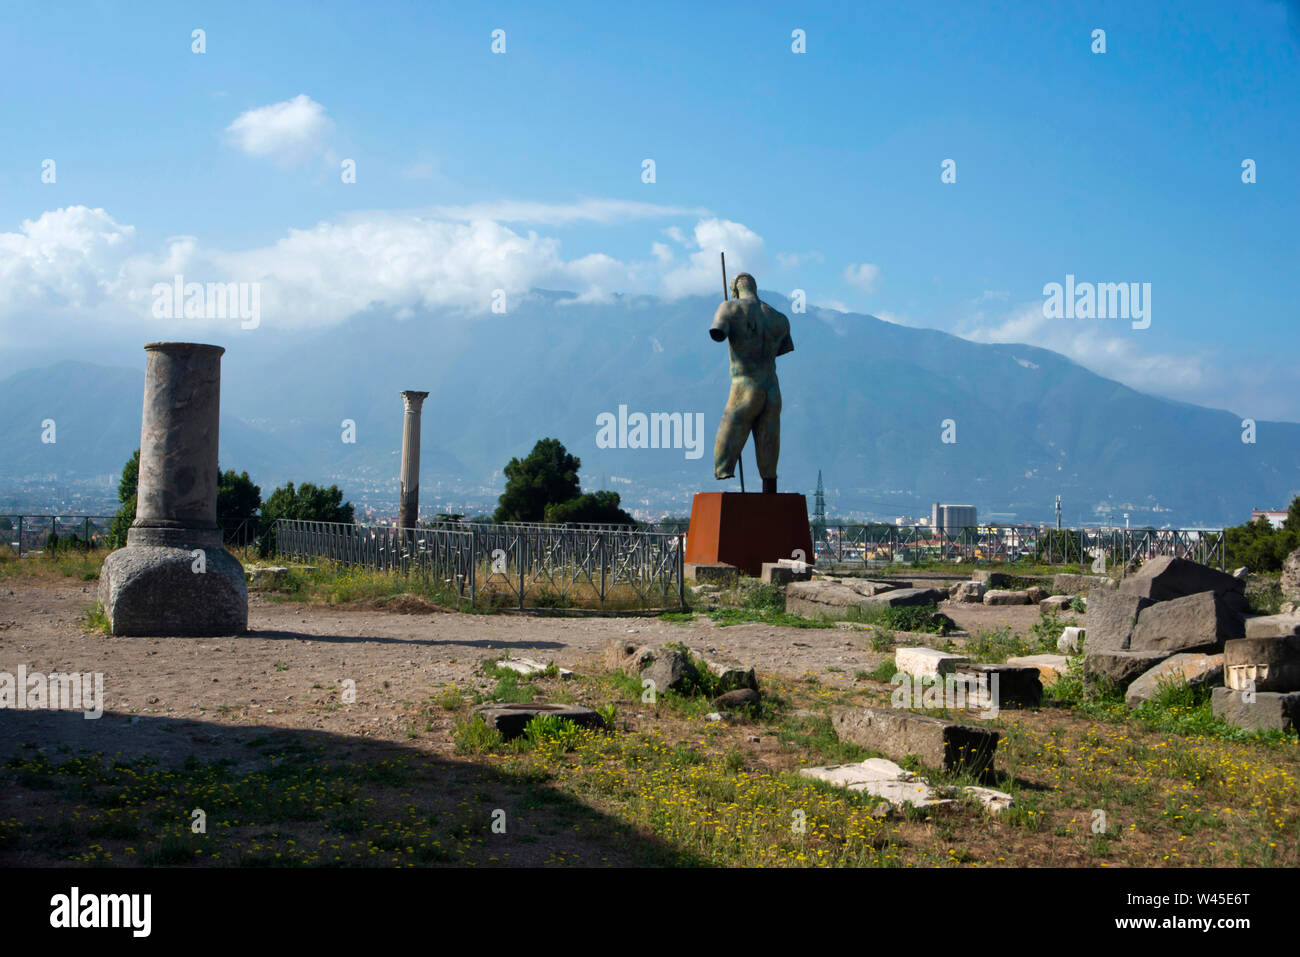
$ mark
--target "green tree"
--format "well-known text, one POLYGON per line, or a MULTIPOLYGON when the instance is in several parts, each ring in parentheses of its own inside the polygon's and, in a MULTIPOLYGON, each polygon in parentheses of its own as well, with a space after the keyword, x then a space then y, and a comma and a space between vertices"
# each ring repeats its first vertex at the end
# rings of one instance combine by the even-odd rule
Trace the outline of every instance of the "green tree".
POLYGON ((1284 521, 1283 528, 1288 531, 1300 536, 1300 495, 1297 495, 1292 501, 1289 507, 1287 517, 1284 521))
POLYGON ((309 483, 304 483, 296 488, 291 481, 285 486, 276 489, 261 507, 259 549, 262 555, 270 554, 275 549, 275 523, 280 518, 346 524, 352 524, 354 520, 354 508, 352 504, 343 501, 343 493, 335 484, 325 488, 309 483))
POLYGON ((120 507, 113 520, 108 536, 109 546, 113 548, 125 547, 127 534, 136 512, 140 449, 137 448, 125 464, 118 487, 120 507))
POLYGON ((579 496, 567 502, 550 504, 545 509, 545 522, 558 524, 577 523, 637 525, 637 521, 629 514, 620 508, 620 495, 615 491, 598 491, 579 496))
POLYGON ((247 472, 237 473, 232 469, 218 474, 217 499, 217 516, 226 540, 231 544, 236 537, 246 544, 258 528, 257 520, 261 502, 260 487, 252 482, 247 472))
POLYGON ((1292 516, 1297 514, 1298 497, 1292 504, 1289 516, 1281 529, 1274 528, 1266 518, 1261 516, 1253 522, 1225 529, 1227 565, 1244 566, 1253 572, 1264 572, 1279 571, 1288 554, 1300 546, 1300 528, 1288 527, 1292 516))
POLYGON ((544 521, 548 505, 570 502, 582 494, 578 479, 580 460, 569 453, 557 439, 547 438, 538 441, 526 459, 512 458, 504 470, 507 481, 505 490, 500 497, 494 517, 495 522, 539 522, 544 521))

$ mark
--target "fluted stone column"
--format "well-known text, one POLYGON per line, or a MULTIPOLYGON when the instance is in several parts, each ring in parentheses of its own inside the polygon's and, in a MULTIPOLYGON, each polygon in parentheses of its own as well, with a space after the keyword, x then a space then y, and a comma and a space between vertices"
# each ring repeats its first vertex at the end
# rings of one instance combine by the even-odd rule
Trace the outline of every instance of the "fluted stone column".
POLYGON ((399 528, 415 528, 418 523, 418 498, 420 463, 420 425, 422 404, 429 392, 407 390, 401 393, 404 405, 404 418, 401 463, 399 513, 399 528))
POLYGON ((101 572, 99 596, 115 635, 222 635, 242 633, 247 626, 247 589, 241 564, 224 549, 216 514, 221 347, 189 343, 151 343, 145 346, 147 356, 136 514, 127 536, 127 546, 107 556, 101 572))

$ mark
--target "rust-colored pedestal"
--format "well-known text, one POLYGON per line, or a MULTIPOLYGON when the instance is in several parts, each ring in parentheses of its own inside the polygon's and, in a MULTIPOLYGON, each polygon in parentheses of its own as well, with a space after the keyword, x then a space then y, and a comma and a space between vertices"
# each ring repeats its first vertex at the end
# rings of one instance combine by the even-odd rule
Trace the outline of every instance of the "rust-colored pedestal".
POLYGON ((814 558, 805 496, 797 493, 773 493, 702 492, 694 496, 684 562, 698 564, 728 563, 753 576, 760 576, 762 563, 788 559, 801 559, 812 565, 814 558))

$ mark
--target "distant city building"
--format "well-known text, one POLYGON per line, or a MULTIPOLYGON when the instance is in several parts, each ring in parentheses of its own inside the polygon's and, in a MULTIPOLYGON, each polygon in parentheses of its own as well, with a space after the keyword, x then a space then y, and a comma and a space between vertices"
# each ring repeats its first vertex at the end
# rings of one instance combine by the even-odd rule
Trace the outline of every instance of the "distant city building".
POLYGON ((1250 521, 1253 523, 1262 517, 1267 519, 1272 527, 1277 528, 1281 528, 1288 515, 1287 511, 1253 509, 1250 521))
POLYGON ((975 506, 970 505, 943 504, 936 502, 932 506, 930 524, 935 530, 958 529, 965 527, 972 527, 977 525, 977 511, 975 506))
POLYGON ((896 518, 895 522, 896 526, 914 526, 918 524, 917 520, 914 516, 904 515, 896 518))

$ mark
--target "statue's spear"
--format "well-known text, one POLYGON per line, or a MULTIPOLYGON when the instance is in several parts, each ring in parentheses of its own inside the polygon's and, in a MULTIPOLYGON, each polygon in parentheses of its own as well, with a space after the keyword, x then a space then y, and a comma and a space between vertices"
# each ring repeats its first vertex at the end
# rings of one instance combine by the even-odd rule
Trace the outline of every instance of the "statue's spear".
MULTIPOLYGON (((722 277, 724 292, 724 301, 729 301, 729 288, 727 282, 725 264, 725 251, 720 251, 722 277)), ((742 444, 741 452, 738 458, 739 474, 742 494, 745 490, 744 478, 743 471, 743 454, 744 444, 742 444)))

